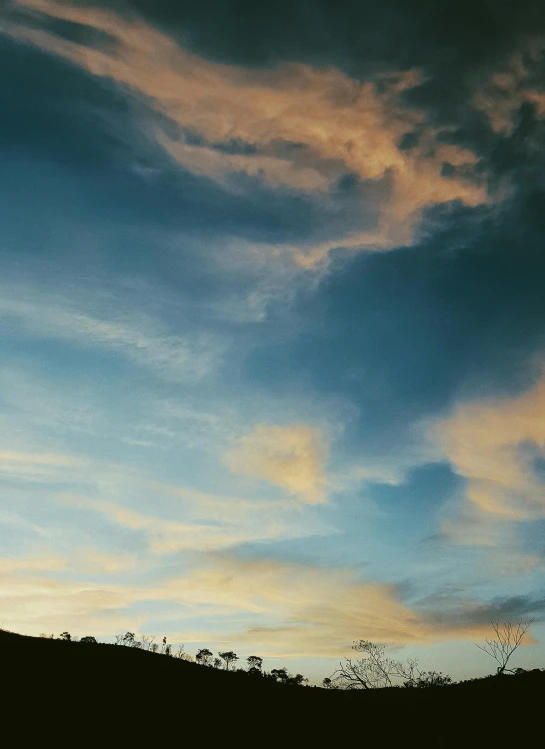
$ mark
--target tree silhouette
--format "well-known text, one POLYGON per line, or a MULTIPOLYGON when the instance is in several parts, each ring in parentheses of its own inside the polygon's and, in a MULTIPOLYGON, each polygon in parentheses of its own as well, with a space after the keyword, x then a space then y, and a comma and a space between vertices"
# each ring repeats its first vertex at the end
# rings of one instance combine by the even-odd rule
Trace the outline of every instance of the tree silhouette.
POLYGON ((301 686, 309 680, 303 676, 303 675, 299 673, 294 675, 289 675, 286 683, 297 686, 301 686))
POLYGON ((486 639, 485 645, 481 645, 477 644, 477 647, 490 656, 499 664, 497 668, 497 675, 502 675, 506 671, 514 671, 506 668, 511 656, 520 645, 534 619, 525 619, 521 617, 514 621, 508 620, 502 624, 497 620, 491 622, 493 628, 496 636, 494 639, 486 639))
POLYGON ((140 634, 141 645, 141 649, 154 652, 158 649, 153 650, 153 644, 155 639, 155 635, 150 635, 140 634))
POLYGON ((128 647, 135 647, 139 648, 141 645, 141 643, 135 639, 135 634, 128 631, 124 634, 117 634, 115 637, 116 645, 122 645, 128 647))
POLYGON ((85 636, 80 639, 80 642, 84 643, 88 643, 97 644, 97 641, 95 637, 91 636, 85 636))
POLYGON ((71 641, 71 634, 66 631, 59 635, 59 639, 67 641, 71 641))
POLYGON ((271 674, 276 680, 282 683, 286 683, 289 677, 287 670, 285 667, 278 669, 272 669, 271 674))
POLYGON ((182 643, 182 645, 179 645, 174 657, 185 661, 192 661, 193 657, 189 654, 185 652, 185 647, 182 643))
POLYGON ((258 656, 252 655, 247 658, 248 668, 248 673, 261 676, 262 674, 262 669, 263 659, 258 656))
POLYGON ((288 673, 287 669, 285 667, 278 669, 271 669, 271 677, 277 681, 284 684, 288 684, 297 686, 301 686, 308 681, 302 674, 298 674, 294 675, 288 673))
POLYGON ((347 689, 373 689, 394 686, 397 680, 402 680, 405 686, 416 686, 418 681, 422 674, 415 659, 410 659, 405 663, 391 658, 387 655, 385 646, 375 644, 369 641, 360 640, 353 643, 352 649, 364 655, 359 659, 347 658, 340 663, 340 667, 331 677, 328 688, 347 689))
POLYGON ((211 651, 206 648, 202 648, 204 649, 199 649, 195 657, 196 662, 201 665, 208 666, 212 664, 213 655, 211 651))
POLYGON ((232 651, 218 652, 219 657, 224 660, 225 664, 225 668, 228 672, 231 664, 239 660, 238 656, 232 651))

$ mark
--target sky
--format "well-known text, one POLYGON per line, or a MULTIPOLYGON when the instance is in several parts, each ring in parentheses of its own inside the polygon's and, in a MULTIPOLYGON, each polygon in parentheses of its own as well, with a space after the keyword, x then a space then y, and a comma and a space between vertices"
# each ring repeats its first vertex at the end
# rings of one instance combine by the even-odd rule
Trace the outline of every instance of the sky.
POLYGON ((261 4, 242 0, 4 0, 0 9, 0 322, 0 627, 27 634, 71 632, 107 641, 128 630, 165 637, 194 653, 200 646, 263 656, 266 669, 284 665, 319 681, 348 656, 353 640, 367 639, 459 679, 491 673, 496 665, 474 646, 491 633, 491 619, 536 618, 515 665, 545 667, 545 256, 542 237, 545 208, 545 17, 539 0, 513 2, 405 0, 273 0, 261 4))

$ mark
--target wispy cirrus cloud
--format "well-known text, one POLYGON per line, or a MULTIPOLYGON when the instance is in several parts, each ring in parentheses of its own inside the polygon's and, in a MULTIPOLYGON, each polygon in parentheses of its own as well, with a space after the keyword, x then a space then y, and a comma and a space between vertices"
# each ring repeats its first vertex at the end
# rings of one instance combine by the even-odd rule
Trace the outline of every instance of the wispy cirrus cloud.
POLYGON ((200 332, 181 335, 168 332, 161 321, 142 313, 120 312, 114 308, 90 309, 89 299, 77 301, 72 298, 40 294, 36 289, 4 289, 0 299, 0 312, 4 321, 4 329, 7 334, 11 329, 19 336, 23 330, 30 337, 64 341, 78 347, 91 348, 103 352, 117 354, 137 365, 149 369, 162 378, 174 381, 195 381, 212 372, 220 361, 226 344, 215 335, 200 332))
POLYGON ((120 582, 74 583, 37 575, 5 574, 1 594, 8 616, 4 626, 31 633, 69 629, 75 634, 90 633, 110 637, 121 628, 147 628, 152 614, 135 613, 134 604, 161 602, 170 605, 170 639, 191 640, 194 617, 204 613, 214 627, 198 636, 213 646, 217 642, 230 642, 247 651, 257 649, 268 657, 316 657, 337 658, 348 654, 353 640, 363 637, 393 646, 422 645, 455 640, 474 640, 488 633, 490 617, 495 613, 543 612, 545 602, 522 597, 485 604, 470 599, 448 599, 449 611, 445 613, 445 598, 432 596, 412 607, 404 604, 395 586, 363 580, 355 570, 348 568, 329 569, 266 559, 240 559, 224 554, 202 558, 201 564, 186 573, 157 580, 151 586, 120 582), (220 628, 226 617, 237 623, 228 631, 220 628), (248 627, 248 614, 253 624, 248 627))
POLYGON ((37 573, 59 571, 66 570, 68 563, 68 559, 59 557, 49 556, 40 556, 32 557, 28 556, 24 558, 0 558, 0 574, 4 575, 18 572, 37 573))
MULTIPOLYGON (((333 201, 337 183, 344 174, 353 174, 366 185, 366 220, 351 231, 324 240, 311 237, 301 245, 280 247, 305 268, 321 263, 335 247, 381 250, 411 242, 423 208, 457 199, 473 207, 487 202, 486 188, 474 167, 479 159, 473 151, 440 141, 437 129, 427 124, 423 112, 406 104, 403 95, 422 81, 422 73, 414 69, 382 74, 362 83, 333 68, 321 69, 305 65, 284 65, 268 70, 253 70, 212 62, 181 48, 173 39, 136 18, 128 19, 94 8, 85 8, 56 0, 16 0, 16 14, 7 14, 0 29, 14 38, 28 42, 68 60, 96 76, 107 78, 140 97, 151 109, 178 127, 177 135, 154 125, 153 138, 185 169, 220 183, 230 190, 246 189, 240 175, 272 187, 311 194, 328 194, 333 201), (69 21, 108 36, 86 45, 55 34, 47 19, 69 21), (418 132, 412 148, 401 147, 405 135, 418 132), (449 164, 449 176, 444 173, 444 164, 449 164)), ((263 251, 275 253, 280 248, 262 244, 263 251)))
MULTIPOLYGON (((186 487, 147 482, 143 475, 139 480, 146 483, 149 494, 161 492, 163 499, 176 501, 167 501, 168 512, 160 511, 161 502, 155 499, 157 507, 156 512, 146 512, 109 499, 68 493, 56 494, 56 500, 67 507, 98 513, 124 528, 143 533, 146 539, 146 548, 153 554, 174 554, 181 551, 210 551, 252 543, 329 534, 334 530, 317 517, 303 511, 295 501, 254 500, 231 496, 209 494, 186 487)), ((130 477, 120 477, 119 481, 128 490, 131 485, 130 477)))
POLYGON ((1 450, 0 455, 0 476, 4 480, 21 480, 27 483, 37 482, 44 483, 52 483, 72 478, 76 475, 80 475, 82 470, 87 466, 87 461, 76 456, 52 453, 29 452, 6 450, 1 450))

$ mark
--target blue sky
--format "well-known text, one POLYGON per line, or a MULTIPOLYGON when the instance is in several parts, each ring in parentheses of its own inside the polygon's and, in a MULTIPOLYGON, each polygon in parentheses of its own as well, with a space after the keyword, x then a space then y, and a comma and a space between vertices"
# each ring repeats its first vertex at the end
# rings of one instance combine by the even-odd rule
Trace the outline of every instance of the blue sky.
POLYGON ((4 627, 29 634, 70 632, 107 639, 126 629, 167 636, 191 652, 202 646, 259 654, 321 680, 357 639, 371 639, 460 678, 489 672, 491 665, 473 644, 490 634, 490 619, 532 615, 534 643, 520 652, 519 665, 543 665, 545 594, 545 369, 545 261, 542 248, 545 30, 539 3, 525 2, 492 15, 488 3, 447 3, 448 26, 434 4, 340 2, 268 3, 266 8, 221 2, 214 11, 191 3, 10 0, 0 12, 1 101, 0 444, 1 619, 4 627))

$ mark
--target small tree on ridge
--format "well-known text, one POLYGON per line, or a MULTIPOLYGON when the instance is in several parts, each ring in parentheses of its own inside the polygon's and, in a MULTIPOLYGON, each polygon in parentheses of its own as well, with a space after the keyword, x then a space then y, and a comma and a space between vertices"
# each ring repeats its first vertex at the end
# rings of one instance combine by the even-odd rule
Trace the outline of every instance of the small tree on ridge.
POLYGON ((218 653, 219 657, 224 660, 225 664, 225 670, 229 671, 231 663, 233 663, 240 659, 238 657, 233 651, 226 651, 218 653))
POLYGON ((502 624, 497 620, 491 622, 496 637, 492 639, 486 639, 485 645, 481 645, 477 644, 477 647, 490 656, 499 664, 496 671, 497 675, 502 675, 506 671, 513 671, 513 669, 507 669, 507 665, 513 653, 519 647, 534 619, 525 619, 521 617, 515 620, 508 620, 502 624))

